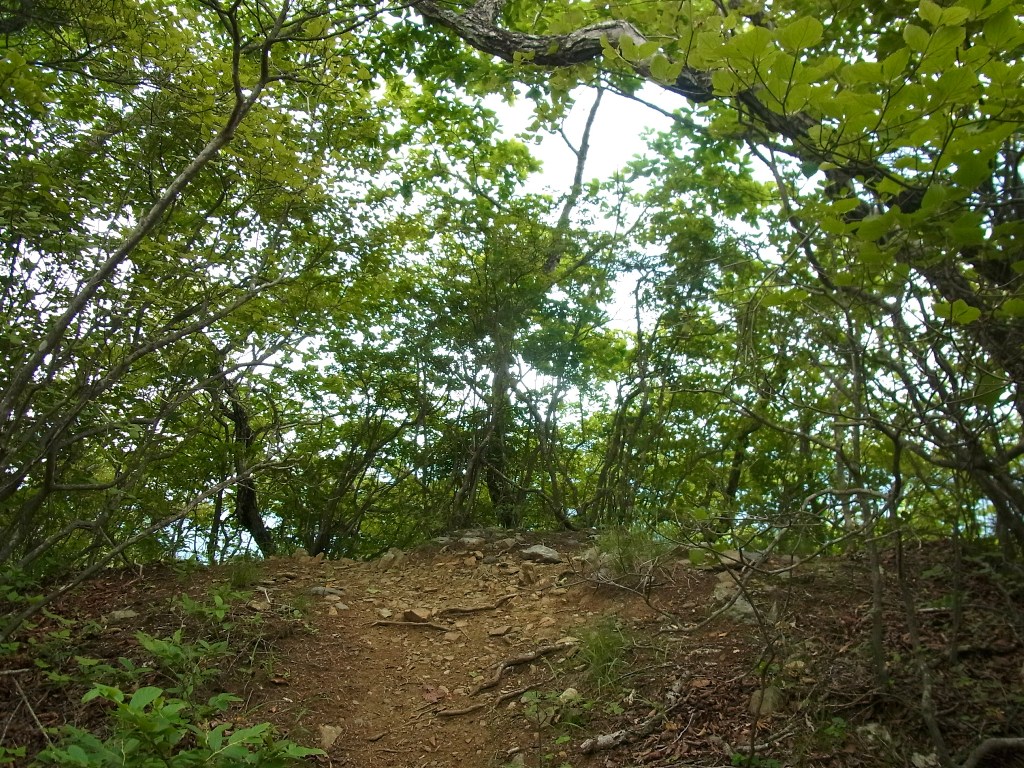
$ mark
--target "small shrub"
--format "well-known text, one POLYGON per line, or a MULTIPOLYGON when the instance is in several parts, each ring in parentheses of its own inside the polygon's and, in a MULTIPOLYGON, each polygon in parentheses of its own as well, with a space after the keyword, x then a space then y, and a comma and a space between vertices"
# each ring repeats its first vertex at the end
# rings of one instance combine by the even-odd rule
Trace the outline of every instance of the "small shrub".
POLYGON ((609 572, 610 580, 618 584, 647 593, 653 584, 658 569, 675 548, 672 543, 654 536, 647 531, 627 529, 613 529, 602 535, 597 542, 597 550, 603 554, 601 558, 601 567, 609 572))
POLYGON ((581 641, 578 655, 587 665, 587 674, 599 689, 612 685, 620 673, 620 669, 628 664, 627 655, 632 646, 632 639, 627 636, 613 618, 606 618, 579 633, 581 641))
POLYGON ((189 700, 207 684, 217 679, 220 674, 218 662, 231 653, 227 641, 212 642, 201 640, 195 643, 184 642, 180 628, 169 638, 157 638, 142 632, 136 633, 136 638, 143 647, 153 655, 161 669, 174 683, 168 690, 189 700))
POLYGON ((243 555, 231 560, 228 565, 229 571, 228 582, 233 589, 242 589, 257 585, 262 575, 262 562, 248 555, 243 555))
POLYGON ((207 723, 215 716, 223 715, 238 698, 227 694, 219 694, 199 708, 182 699, 168 696, 162 688, 151 686, 141 688, 129 697, 118 688, 97 684, 82 700, 104 699, 115 706, 110 712, 111 734, 104 740, 87 731, 72 727, 63 727, 61 742, 43 751, 38 757, 39 763, 74 768, 189 768, 200 765, 210 768, 233 768, 237 766, 260 766, 264 768, 286 768, 304 756, 324 754, 321 750, 304 748, 290 741, 276 739, 271 724, 265 723, 235 730, 230 722, 211 727, 207 723))
POLYGON ((234 604, 246 599, 247 595, 237 590, 233 590, 226 586, 222 586, 210 591, 208 601, 202 602, 194 600, 186 594, 182 594, 174 601, 178 610, 186 617, 194 620, 206 629, 215 632, 219 635, 226 635, 235 625, 230 619, 234 604))
POLYGON ((780 768, 781 764, 778 760, 771 758, 764 758, 757 755, 751 755, 740 753, 732 753, 730 762, 734 766, 745 768, 780 768))

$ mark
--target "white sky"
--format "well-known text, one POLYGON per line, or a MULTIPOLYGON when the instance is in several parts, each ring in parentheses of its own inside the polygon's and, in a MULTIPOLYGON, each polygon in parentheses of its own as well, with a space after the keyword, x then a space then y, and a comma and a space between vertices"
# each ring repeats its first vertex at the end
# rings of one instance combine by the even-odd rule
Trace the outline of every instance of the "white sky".
MULTIPOLYGON (((649 130, 664 131, 672 125, 669 118, 634 101, 606 91, 591 133, 591 144, 584 175, 584 181, 607 178, 645 150, 644 132, 649 130)), ((576 157, 559 134, 547 134, 540 145, 530 144, 531 151, 543 164, 543 169, 530 180, 526 186, 527 192, 543 192, 566 193, 571 185, 576 164, 576 157)), ((532 104, 523 97, 511 108, 497 96, 485 100, 487 107, 495 111, 504 129, 504 135, 510 138, 521 134, 533 120, 532 104)), ((577 148, 596 94, 592 89, 581 88, 574 93, 578 100, 565 122, 564 132, 577 148)), ((663 90, 645 87, 642 97, 668 109, 673 107, 663 90)))
MULTIPOLYGON (((645 134, 650 131, 658 132, 668 130, 672 123, 668 117, 637 102, 610 92, 605 92, 591 132, 590 144, 583 178, 585 182, 595 179, 607 179, 646 149, 645 134)), ((559 133, 545 134, 540 144, 529 144, 531 153, 543 163, 542 170, 530 178, 525 185, 525 192, 552 194, 556 198, 569 192, 576 166, 576 156, 559 133)), ((521 98, 511 108, 496 96, 485 99, 485 104, 497 114, 506 138, 519 137, 533 120, 533 106, 527 98, 521 98)), ((617 281, 614 300, 607 308, 611 327, 629 331, 635 330, 635 308, 633 300, 633 280, 628 276, 622 276, 617 281)), ((588 88, 580 88, 573 95, 578 99, 563 126, 565 134, 578 149, 596 92, 588 88)), ((647 86, 640 93, 641 97, 666 109, 673 109, 672 99, 661 89, 647 86)))

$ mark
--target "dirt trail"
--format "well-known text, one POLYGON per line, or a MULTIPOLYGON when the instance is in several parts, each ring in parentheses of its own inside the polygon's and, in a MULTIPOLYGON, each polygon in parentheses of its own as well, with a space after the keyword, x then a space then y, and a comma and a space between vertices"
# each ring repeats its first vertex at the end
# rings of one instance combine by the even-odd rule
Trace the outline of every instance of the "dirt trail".
MULTIPOLYGON (((869 650, 872 610, 867 565, 857 556, 817 559, 790 573, 724 561, 701 569, 676 555, 662 553, 648 604, 637 592, 607 584, 579 556, 594 544, 588 535, 471 531, 412 551, 366 563, 318 560, 305 555, 195 569, 180 564, 110 571, 52 607, 55 612, 27 631, 19 651, 0 659, 0 746, 25 746, 21 768, 45 745, 44 730, 71 723, 102 733, 104 708, 81 701, 86 684, 76 675, 78 654, 117 666, 125 656, 147 664, 137 632, 164 638, 187 626, 191 637, 231 638, 217 681, 243 700, 230 714, 234 726, 269 721, 294 741, 327 750, 308 765, 378 768, 611 768, 621 766, 717 768, 732 764, 825 768, 938 764, 919 709, 920 689, 902 597, 893 576, 899 571, 891 553, 884 558, 883 629, 889 685, 878 688, 869 650), (557 549, 561 561, 547 564, 524 560, 524 551, 538 543, 557 549), (211 625, 201 623, 213 596, 239 590, 211 625), (735 594, 742 579, 745 591, 729 613, 706 621, 735 594), (587 749, 588 740, 615 735, 598 749, 587 749), (66 684, 54 681, 52 671, 71 673, 66 684)), ((956 566, 950 547, 921 547, 903 564, 916 595, 916 626, 935 675, 932 693, 941 730, 960 762, 984 736, 1019 737, 1024 723, 1024 648, 1019 610, 1024 585, 997 574, 983 559, 956 566), (959 617, 949 610, 953 568, 963 567, 964 601, 959 617), (950 664, 946 655, 952 637, 958 640, 958 662, 950 664)), ((145 684, 167 685, 166 677, 151 667, 145 684)), ((985 767, 1018 764, 992 760, 985 767)))
POLYGON ((595 589, 571 564, 571 557, 590 544, 585 537, 546 537, 563 556, 563 563, 547 564, 523 560, 521 553, 534 539, 474 535, 453 539, 448 544, 401 557, 399 562, 344 563, 292 560, 294 576, 266 588, 271 599, 294 600, 295 594, 318 592, 310 620, 316 635, 291 637, 281 645, 274 679, 253 697, 262 705, 255 716, 271 715, 307 729, 313 742, 327 738, 331 765, 413 767, 497 766, 518 760, 534 765, 538 731, 523 714, 522 692, 537 685, 564 691, 573 672, 579 632, 607 613, 634 622, 658 616, 629 593, 595 589))

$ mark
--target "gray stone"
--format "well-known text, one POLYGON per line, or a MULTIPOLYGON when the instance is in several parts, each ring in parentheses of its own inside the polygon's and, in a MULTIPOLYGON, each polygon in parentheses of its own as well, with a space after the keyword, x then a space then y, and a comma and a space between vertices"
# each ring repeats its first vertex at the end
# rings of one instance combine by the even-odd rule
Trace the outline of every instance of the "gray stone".
POLYGON ((377 560, 375 566, 376 570, 385 571, 399 566, 405 558, 405 553, 400 549, 396 548, 392 548, 377 560))
POLYGON ((752 695, 749 702, 748 710, 752 716, 760 718, 769 716, 777 712, 784 706, 785 698, 783 691, 775 686, 766 686, 765 688, 755 691, 752 695))
POLYGON ((345 594, 343 589, 321 586, 314 586, 309 589, 310 594, 318 596, 342 596, 345 594))
POLYGON ((341 734, 343 730, 339 727, 330 725, 320 725, 321 747, 324 751, 329 751, 341 734))
POLYGON ((747 621, 752 621, 756 619, 756 611, 749 601, 745 597, 741 595, 736 600, 724 614, 736 620, 747 621))
POLYGON ((545 563, 562 563, 562 556, 557 551, 549 547, 542 545, 535 545, 521 551, 521 556, 525 559, 545 563))
POLYGON ((138 616, 138 612, 128 609, 123 610, 116 610, 107 615, 107 621, 113 623, 129 620, 138 616))

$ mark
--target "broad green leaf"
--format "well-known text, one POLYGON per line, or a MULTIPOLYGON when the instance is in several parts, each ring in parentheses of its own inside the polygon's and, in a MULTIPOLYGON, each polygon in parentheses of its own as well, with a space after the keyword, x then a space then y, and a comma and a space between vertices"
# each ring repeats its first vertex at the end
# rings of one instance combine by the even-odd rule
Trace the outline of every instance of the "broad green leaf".
POLYGON ((712 72, 712 84, 716 93, 724 95, 733 95, 740 91, 743 87, 738 77, 732 71, 723 69, 712 72))
POLYGON ((970 18, 971 14, 967 8, 957 6, 953 6, 942 9, 938 24, 942 26, 957 26, 961 25, 970 18))
POLYGON ((857 232, 858 236, 866 240, 872 241, 876 240, 889 232, 892 226, 892 221, 889 216, 881 215, 869 216, 862 220, 857 228, 857 232))
POLYGON ((665 56, 659 54, 654 57, 651 63, 650 68, 652 76, 660 82, 668 84, 674 83, 681 73, 685 64, 681 61, 673 62, 668 60, 665 56))
POLYGON ((753 27, 738 35, 729 42, 726 47, 732 55, 738 56, 745 60, 757 59, 764 55, 771 47, 773 42, 771 31, 762 27, 753 27))
POLYGON ((922 28, 913 24, 908 24, 904 29, 903 38, 911 50, 919 52, 927 51, 932 37, 922 28))
POLYGON ((803 16, 779 29, 776 37, 781 48, 791 53, 796 53, 813 47, 821 41, 823 34, 823 26, 821 22, 811 16, 803 16))
POLYGON ((940 301, 934 303, 934 313, 936 317, 962 325, 966 325, 974 322, 980 318, 981 314, 981 310, 968 304, 963 299, 958 299, 951 303, 940 301))
POLYGON ((931 0, 921 0, 918 10, 918 14, 920 18, 934 26, 938 26, 943 12, 941 7, 931 0))
POLYGON ((160 697, 164 693, 163 689, 153 686, 149 686, 138 689, 132 696, 128 704, 129 708, 133 711, 141 711, 160 697))
POLYGON ((1006 392, 1008 387, 1008 382, 1003 378, 986 371, 981 374, 975 386, 971 399, 979 404, 987 406, 993 406, 997 404, 1006 392))

